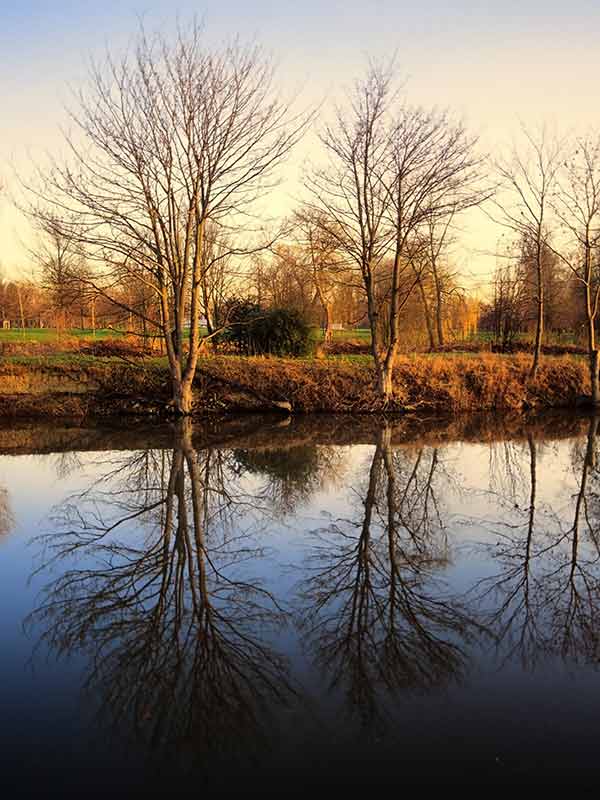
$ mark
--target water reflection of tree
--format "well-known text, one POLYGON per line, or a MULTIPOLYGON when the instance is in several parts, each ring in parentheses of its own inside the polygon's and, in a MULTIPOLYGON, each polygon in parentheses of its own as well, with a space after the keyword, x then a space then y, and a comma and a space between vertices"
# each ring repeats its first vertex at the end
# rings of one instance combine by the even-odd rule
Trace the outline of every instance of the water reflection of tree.
POLYGON ((4 487, 0 487, 0 538, 7 535, 13 528, 15 521, 11 506, 8 490, 4 487))
POLYGON ((550 654, 596 662, 600 656, 600 551, 599 546, 600 516, 593 511, 591 486, 598 480, 596 449, 598 418, 590 421, 585 445, 573 460, 578 485, 568 523, 563 522, 563 516, 538 500, 538 444, 531 433, 528 438, 528 503, 515 503, 511 497, 512 512, 506 521, 494 525, 495 541, 484 545, 495 566, 494 573, 478 583, 473 591, 477 603, 488 608, 486 621, 493 627, 505 660, 517 655, 525 666, 533 667, 541 655, 550 654))
POLYGON ((448 593, 438 574, 448 563, 448 547, 436 490, 436 478, 440 467, 439 450, 419 447, 412 450, 391 448, 389 428, 383 427, 379 432, 365 487, 356 491, 360 501, 355 517, 339 520, 316 532, 317 541, 309 558, 309 577, 300 588, 301 618, 307 647, 317 650, 319 667, 331 677, 331 685, 344 687, 350 707, 359 709, 366 719, 379 718, 381 711, 381 689, 393 692, 406 688, 424 688, 439 685, 461 675, 465 664, 464 644, 476 628, 463 609, 448 593))
POLYGON ((179 430, 172 451, 143 451, 105 461, 102 473, 86 491, 65 505, 55 519, 60 529, 45 538, 45 568, 67 559, 65 571, 46 588, 41 606, 28 622, 42 627, 47 644, 63 655, 79 649, 87 653, 92 666, 87 685, 97 690, 114 723, 128 724, 147 745, 180 755, 184 743, 190 752, 229 750, 246 734, 252 742, 265 727, 261 725, 262 713, 272 702, 283 701, 291 692, 284 663, 268 643, 268 630, 283 623, 284 614, 273 597, 248 575, 250 561, 261 554, 246 520, 253 500, 237 493, 218 451, 196 451, 192 446, 190 429, 179 430), (245 521, 236 527, 234 516, 239 514, 245 521))
POLYGON ((240 474, 249 473, 266 477, 264 485, 256 489, 258 497, 280 516, 285 516, 294 512, 299 505, 309 501, 316 491, 328 484, 339 480, 343 472, 343 458, 339 448, 311 444, 307 443, 285 448, 269 448, 235 449, 232 453, 232 460, 240 474))

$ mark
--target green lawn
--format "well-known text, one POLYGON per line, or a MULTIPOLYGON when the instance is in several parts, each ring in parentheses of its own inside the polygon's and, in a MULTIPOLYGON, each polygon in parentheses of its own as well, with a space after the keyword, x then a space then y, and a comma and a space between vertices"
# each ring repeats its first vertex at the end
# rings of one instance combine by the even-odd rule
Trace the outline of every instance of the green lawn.
MULTIPOLYGON (((65 330, 58 334, 54 328, 32 328, 20 329, 16 328, 0 329, 0 342, 50 342, 55 341, 62 335, 86 340, 93 339, 104 339, 118 337, 121 333, 112 329, 98 329, 94 332, 90 329, 73 328, 65 330)), ((333 331, 334 339, 341 341, 347 340, 370 341, 370 331, 366 329, 347 329, 333 331)), ((313 328, 313 335, 315 339, 321 339, 323 335, 321 328, 313 328)), ((206 335, 206 330, 202 328, 201 333, 206 335)))
POLYGON ((56 330, 51 328, 36 328, 16 329, 18 328, 4 329, 0 328, 0 342, 47 342, 54 341, 62 335, 70 336, 83 339, 103 339, 116 337, 122 335, 118 332, 111 329, 97 329, 95 332, 90 329, 68 329, 58 334, 56 330))
MULTIPOLYGON (((72 328, 57 334, 57 330, 50 328, 0 329, 0 342, 15 343, 60 343, 61 337, 71 337, 85 341, 115 338, 124 335, 113 329, 98 329, 94 332, 90 329, 72 328)), ((354 329, 334 330, 333 337, 335 341, 345 341, 352 340, 368 344, 370 340, 370 329, 354 329)), ((546 344, 571 344, 575 342, 576 338, 573 333, 549 333, 546 338, 546 344)), ((479 332, 468 341, 473 342, 484 342, 489 343, 494 336, 488 332, 479 332)), ((322 328, 314 327, 312 331, 312 338, 318 341, 322 339, 323 333, 322 328)), ((523 334, 517 338, 521 341, 532 341, 530 336, 523 334)), ((358 358, 355 354, 341 354, 333 357, 358 358)), ((202 329, 201 333, 205 336, 206 330, 202 329)), ((371 358, 365 354, 362 358, 371 358)))
POLYGON ((337 330, 333 332, 333 338, 342 340, 353 339, 370 341, 371 335, 370 329, 353 329, 337 330))
MULTIPOLYGON (((333 330, 333 336, 334 340, 349 340, 370 341, 370 329, 345 329, 343 330, 333 330)), ((316 339, 323 339, 323 329, 316 327, 312 329, 312 336, 316 339)))

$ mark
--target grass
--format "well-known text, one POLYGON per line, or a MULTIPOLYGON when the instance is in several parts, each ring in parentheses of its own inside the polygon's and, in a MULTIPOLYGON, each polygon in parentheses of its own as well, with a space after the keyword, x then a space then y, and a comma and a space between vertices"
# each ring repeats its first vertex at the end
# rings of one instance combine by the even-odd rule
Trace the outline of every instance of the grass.
MULTIPOLYGON (((105 339, 122 337, 123 333, 112 328, 94 330, 90 329, 74 328, 66 329, 58 334, 54 328, 31 328, 21 329, 17 328, 5 329, 0 329, 0 342, 17 342, 21 341, 30 342, 51 342, 64 337, 68 337, 86 340, 91 339, 105 339)), ((366 328, 348 328, 333 331, 333 341, 345 342, 350 341, 369 343, 371 339, 370 329, 366 328)), ((574 344, 576 340, 575 334, 571 332, 559 333, 547 332, 545 338, 548 344, 574 344)), ((488 344, 493 341, 494 335, 487 331, 481 331, 468 339, 468 343, 475 343, 488 344)), ((516 336, 516 341, 523 343, 532 343, 532 335, 524 333, 516 336)), ((323 340, 323 330, 315 326, 312 330, 312 335, 315 340, 323 340)), ((200 329, 203 336, 207 333, 206 329, 200 329)))
MULTIPOLYGON (((370 342, 371 338, 371 334, 369 329, 347 328, 349 329, 337 330, 333 330, 333 341, 342 341, 353 340, 370 342)), ((324 332, 322 328, 318 327, 311 328, 312 337, 316 340, 322 340, 324 336, 324 332)))
MULTIPOLYGON (((123 359, 117 356, 104 357, 85 353, 60 352, 40 355, 17 354, 15 355, 3 356, 1 363, 3 365, 15 365, 30 366, 34 368, 38 368, 51 367, 57 365, 79 366, 84 367, 106 364, 123 364, 123 359)), ((166 368, 167 365, 166 358, 158 359, 148 359, 148 362, 157 362, 166 368)))
POLYGON ((333 340, 344 340, 351 339, 362 340, 370 342, 371 338, 371 333, 369 329, 347 329, 343 330, 333 330, 333 340))
POLYGON ((0 328, 0 342, 46 342, 51 343, 65 337, 83 339, 102 339, 113 338, 121 336, 123 334, 112 329, 97 329, 95 332, 90 329, 68 329, 59 333, 54 329, 49 328, 3 329, 0 328))

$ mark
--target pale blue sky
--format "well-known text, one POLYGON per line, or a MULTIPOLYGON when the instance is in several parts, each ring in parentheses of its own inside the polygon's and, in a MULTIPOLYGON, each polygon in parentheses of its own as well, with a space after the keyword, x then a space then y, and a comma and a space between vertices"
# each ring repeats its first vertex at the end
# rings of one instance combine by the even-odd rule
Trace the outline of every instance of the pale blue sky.
MULTIPOLYGON (((209 0, 202 2, 155 0, 105 0, 101 3, 30 0, 0 0, 0 165, 11 160, 20 166, 27 163, 27 155, 55 145, 57 128, 64 120, 63 104, 68 95, 67 83, 76 84, 84 78, 87 58, 106 47, 123 48, 136 30, 138 15, 143 15, 149 28, 173 25, 177 12, 183 20, 194 13, 205 20, 208 38, 219 40, 238 33, 244 38, 256 38, 273 53, 279 65, 279 81, 285 91, 300 88, 306 104, 333 96, 359 73, 367 56, 386 57, 396 51, 399 68, 408 77, 407 91, 412 101, 453 107, 481 136, 487 150, 496 148, 516 131, 519 118, 534 125, 544 118, 562 127, 600 125, 597 83, 600 72, 600 0, 506 0, 492 3, 473 0, 423 0, 409 3, 398 0, 278 1, 209 0)), ((5 201, 0 207, 0 260, 9 271, 24 261, 19 239, 27 234, 5 201)), ((469 267, 484 273, 491 265, 474 251, 485 246, 492 248, 494 232, 479 218, 470 223, 467 241, 469 267)), ((279 200, 283 210, 297 189, 298 170, 290 168, 289 180, 279 200)))

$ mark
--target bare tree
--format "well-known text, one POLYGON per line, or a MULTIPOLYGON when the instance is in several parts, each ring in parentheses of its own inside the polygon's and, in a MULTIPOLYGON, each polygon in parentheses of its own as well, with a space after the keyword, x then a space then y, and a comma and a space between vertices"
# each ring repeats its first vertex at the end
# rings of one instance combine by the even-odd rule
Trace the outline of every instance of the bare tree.
POLYGON ((493 294, 484 316, 487 325, 493 332, 496 345, 504 352, 510 351, 518 334, 524 326, 526 299, 524 295, 524 286, 519 265, 508 261, 497 266, 493 278, 493 294))
POLYGON ((57 333, 71 326, 75 300, 80 299, 83 289, 81 282, 82 272, 82 261, 75 233, 77 228, 70 225, 67 231, 61 220, 50 213, 36 219, 38 236, 35 244, 29 247, 29 254, 39 272, 40 285, 45 293, 49 303, 49 308, 57 333))
POLYGON ((426 327, 430 351, 434 350, 436 346, 436 339, 434 331, 434 322, 432 306, 434 306, 434 301, 432 297, 430 282, 427 273, 427 260, 425 252, 411 259, 411 263, 421 306, 426 327))
POLYGON ((444 323, 445 300, 449 291, 452 277, 444 267, 443 263, 443 254, 449 243, 451 227, 455 212, 451 208, 449 214, 440 220, 434 214, 429 220, 426 230, 427 252, 427 265, 431 275, 434 292, 434 301, 436 329, 438 343, 441 347, 445 344, 444 323))
POLYGON ((536 135, 523 126, 522 131, 525 147, 521 151, 514 145, 509 156, 495 164, 504 194, 495 200, 500 223, 516 234, 523 247, 531 254, 535 267, 536 328, 533 360, 529 378, 535 379, 540 361, 544 330, 545 302, 544 255, 549 245, 549 216, 552 210, 551 201, 556 189, 557 173, 559 169, 562 147, 562 143, 550 137, 544 127, 536 135))
POLYGON ((336 291, 347 275, 347 266, 339 250, 336 236, 329 232, 332 224, 309 210, 300 210, 296 216, 297 229, 296 234, 302 249, 301 267, 308 273, 315 295, 323 310, 325 321, 324 339, 327 344, 331 342, 333 337, 333 309, 336 291))
POLYGON ((447 266, 447 252, 452 240, 451 233, 454 213, 451 209, 446 217, 439 219, 432 215, 424 226, 424 230, 412 245, 412 252, 409 259, 412 266, 426 325, 430 349, 433 350, 437 345, 444 346, 445 339, 446 304, 450 297, 458 292, 456 276, 447 266))
POLYGON ((72 118, 77 133, 66 138, 72 160, 69 164, 55 163, 49 171, 38 170, 40 185, 30 188, 29 213, 37 219, 56 217, 64 234, 76 237, 82 254, 97 267, 92 286, 128 312, 144 316, 148 322, 159 327, 166 344, 175 413, 190 414, 193 401, 192 386, 199 354, 204 242, 208 221, 234 226, 248 220, 251 205, 274 183, 276 168, 303 133, 307 115, 289 120, 289 106, 273 90, 273 67, 260 48, 234 42, 222 48, 211 48, 204 42, 200 26, 194 22, 172 41, 163 32, 149 37, 142 28, 133 51, 92 67, 89 89, 80 91, 72 118), (130 307, 124 297, 114 297, 114 286, 140 281, 154 293, 158 314, 130 307))
POLYGON ((329 157, 329 165, 312 173, 308 181, 313 207, 322 211, 329 222, 328 230, 337 240, 339 247, 360 271, 366 296, 379 393, 385 405, 393 398, 392 374, 400 342, 400 314, 417 282, 406 278, 412 271, 415 246, 424 227, 432 220, 442 220, 482 201, 486 195, 480 188, 478 171, 481 161, 475 154, 476 139, 468 136, 462 124, 452 120, 446 112, 409 106, 398 100, 390 72, 371 65, 365 78, 356 84, 349 98, 348 110, 338 109, 334 124, 324 129, 321 140, 329 157), (380 318, 386 309, 385 331, 381 331, 380 318))
POLYGON ((274 247, 270 258, 265 259, 259 268, 257 278, 262 285, 256 294, 262 304, 274 308, 288 308, 297 310, 304 319, 311 319, 317 302, 311 273, 306 262, 306 253, 294 243, 283 243, 274 247))
POLYGON ((554 207, 563 227, 566 237, 560 249, 555 251, 569 268, 582 287, 584 296, 591 388, 591 401, 593 405, 600 405, 600 392, 599 375, 600 355, 596 339, 596 320, 598 315, 600 298, 600 282, 598 278, 598 249, 600 245, 600 136, 576 139, 572 155, 564 162, 559 181, 559 189, 556 193, 554 207))
POLYGON ((389 158, 388 123, 388 111, 393 95, 390 75, 377 69, 370 69, 365 79, 357 83, 349 97, 349 112, 337 107, 334 125, 327 126, 320 136, 328 157, 329 164, 308 176, 308 187, 311 192, 314 210, 321 213, 320 219, 327 225, 326 229, 337 241, 339 247, 360 273, 367 300, 367 310, 372 336, 372 350, 378 375, 379 389, 384 392, 383 367, 380 352, 379 304, 377 300, 377 281, 390 247, 391 233, 385 217, 386 203, 380 180, 389 158))

